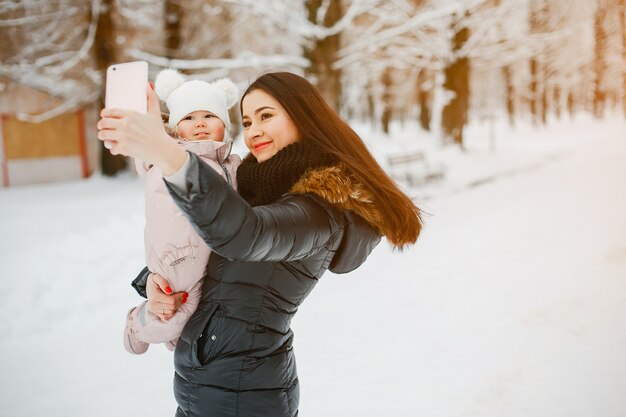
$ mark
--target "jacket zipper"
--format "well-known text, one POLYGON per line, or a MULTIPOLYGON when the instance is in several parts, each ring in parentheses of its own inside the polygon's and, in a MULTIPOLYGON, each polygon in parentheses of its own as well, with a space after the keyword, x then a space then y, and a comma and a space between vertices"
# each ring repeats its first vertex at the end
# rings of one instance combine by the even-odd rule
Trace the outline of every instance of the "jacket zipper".
POLYGON ((216 150, 216 159, 222 168, 224 172, 227 182, 230 185, 232 185, 230 175, 225 165, 222 160, 219 156, 219 150, 216 150))

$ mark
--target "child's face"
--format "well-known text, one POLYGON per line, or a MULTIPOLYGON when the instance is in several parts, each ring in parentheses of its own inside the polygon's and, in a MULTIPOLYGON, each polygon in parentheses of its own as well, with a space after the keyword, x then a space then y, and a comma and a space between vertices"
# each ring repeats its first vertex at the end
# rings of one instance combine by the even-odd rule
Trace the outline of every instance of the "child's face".
POLYGON ((201 110, 190 113, 186 116, 178 123, 177 128, 178 135, 183 139, 192 141, 201 140, 223 141, 225 127, 223 122, 211 112, 201 110))

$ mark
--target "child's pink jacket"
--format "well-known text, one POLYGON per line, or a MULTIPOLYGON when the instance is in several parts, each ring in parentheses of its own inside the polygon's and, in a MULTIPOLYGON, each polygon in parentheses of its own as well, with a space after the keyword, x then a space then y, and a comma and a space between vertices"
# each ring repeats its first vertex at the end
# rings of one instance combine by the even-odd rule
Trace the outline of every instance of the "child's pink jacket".
MULTIPOLYGON (((174 345, 184 326, 198 305, 201 294, 201 279, 204 275, 211 250, 197 234, 185 216, 174 203, 164 183, 162 171, 155 166, 146 166, 142 161, 136 161, 135 165, 140 176, 145 176, 145 204, 146 222, 144 235, 146 263, 150 271, 158 274, 167 279, 173 292, 186 291, 188 295, 187 302, 181 305, 174 316, 166 321, 149 312, 145 302, 138 306, 138 311, 130 322, 130 326, 139 340, 149 343, 173 342, 167 345, 169 349, 174 345)), ((240 156, 230 154, 231 143, 208 141, 178 141, 183 148, 198 155, 202 160, 224 176, 227 181, 236 189, 236 171, 241 162, 240 156)))

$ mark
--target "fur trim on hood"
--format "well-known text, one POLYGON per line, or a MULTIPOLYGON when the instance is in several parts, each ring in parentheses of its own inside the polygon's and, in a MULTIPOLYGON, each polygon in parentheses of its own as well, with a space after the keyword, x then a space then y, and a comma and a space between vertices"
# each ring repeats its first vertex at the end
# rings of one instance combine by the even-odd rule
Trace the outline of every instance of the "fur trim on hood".
POLYGON ((345 164, 340 163, 334 166, 317 168, 307 171, 291 188, 291 193, 310 193, 318 196, 329 202, 336 208, 342 210, 351 210, 360 216, 381 235, 388 235, 381 213, 374 203, 372 194, 366 187, 353 176, 348 173, 345 164))

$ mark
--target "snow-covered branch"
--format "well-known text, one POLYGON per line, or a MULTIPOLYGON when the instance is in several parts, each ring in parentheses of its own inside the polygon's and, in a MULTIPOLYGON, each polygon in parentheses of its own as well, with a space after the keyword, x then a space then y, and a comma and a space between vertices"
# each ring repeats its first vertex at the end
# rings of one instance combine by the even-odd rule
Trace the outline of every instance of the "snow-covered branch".
POLYGON ((85 96, 79 98, 77 97, 71 98, 64 101, 58 105, 42 113, 33 115, 31 114, 20 112, 16 114, 17 119, 23 121, 34 123, 40 123, 78 108, 86 103, 90 103, 98 99, 99 93, 95 92, 91 92, 85 96))
POLYGON ((491 30, 499 24, 509 15, 510 11, 519 6, 516 2, 508 1, 501 4, 489 18, 481 15, 478 26, 472 26, 473 29, 468 40, 457 54, 460 57, 464 57, 470 54, 472 49, 476 47, 487 35, 491 30))
MULTIPOLYGON (((432 24, 434 20, 445 18, 459 11, 461 7, 457 4, 450 4, 439 8, 422 12, 398 26, 390 27, 379 32, 374 35, 352 43, 343 48, 339 51, 338 56, 342 58, 352 54, 366 52, 371 53, 395 42, 396 38, 428 24, 432 24)), ((486 0, 473 0, 472 4, 476 4, 484 2, 486 0)))
POLYGON ((309 67, 309 61, 301 56, 278 55, 262 56, 249 52, 240 52, 235 59, 198 59, 194 60, 176 59, 170 59, 138 50, 128 50, 129 56, 139 60, 144 60, 153 65, 164 67, 179 69, 197 70, 202 69, 227 69, 231 70, 247 68, 294 66, 304 68, 309 67))
POLYGON ((92 0, 91 13, 91 19, 85 40, 77 52, 71 58, 66 60, 61 65, 49 68, 50 73, 57 74, 59 75, 78 64, 79 62, 88 58, 88 53, 92 46, 93 46, 101 4, 101 0, 92 0))
POLYGON ((260 2, 257 0, 222 0, 222 3, 246 7, 252 13, 267 19, 280 27, 287 29, 292 33, 297 34, 304 39, 310 39, 319 40, 339 34, 354 24, 355 19, 376 7, 379 2, 378 0, 353 0, 344 14, 336 23, 329 27, 323 26, 323 17, 327 8, 322 7, 318 14, 317 24, 311 22, 307 19, 301 4, 298 5, 299 11, 294 11, 295 6, 294 2, 286 2, 282 0, 271 2, 260 2))
POLYGON ((354 0, 344 15, 331 27, 326 27, 319 23, 315 25, 310 24, 303 27, 303 35, 306 37, 311 37, 318 40, 339 34, 351 26, 356 18, 361 15, 368 12, 375 7, 376 2, 371 0, 354 0))
POLYGON ((73 7, 55 12, 35 15, 30 15, 18 18, 10 19, 0 19, 0 27, 7 27, 31 24, 40 24, 43 22, 58 21, 72 17, 85 11, 84 7, 73 7))

